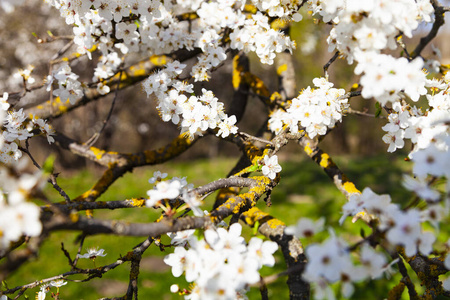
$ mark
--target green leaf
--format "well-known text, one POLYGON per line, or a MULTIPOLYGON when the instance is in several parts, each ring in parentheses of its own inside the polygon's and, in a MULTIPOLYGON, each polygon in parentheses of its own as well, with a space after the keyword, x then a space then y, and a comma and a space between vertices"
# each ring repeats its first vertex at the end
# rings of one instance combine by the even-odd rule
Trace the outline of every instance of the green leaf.
POLYGON ((257 164, 255 165, 253 165, 247 168, 248 173, 249 172, 252 172, 259 171, 257 170, 261 167, 257 164))
POLYGON ((258 231, 258 229, 260 225, 259 221, 256 221, 254 226, 253 229, 253 235, 257 235, 258 231))
POLYGON ((2 284, 3 289, 9 289, 6 281, 4 279, 1 284, 2 284))
POLYGON ((381 115, 382 109, 382 107, 379 102, 376 102, 375 105, 376 109, 375 116, 377 118, 381 115))
POLYGON ((54 164, 56 157, 54 154, 51 154, 45 161, 42 167, 43 172, 47 174, 52 174, 54 170, 54 164))

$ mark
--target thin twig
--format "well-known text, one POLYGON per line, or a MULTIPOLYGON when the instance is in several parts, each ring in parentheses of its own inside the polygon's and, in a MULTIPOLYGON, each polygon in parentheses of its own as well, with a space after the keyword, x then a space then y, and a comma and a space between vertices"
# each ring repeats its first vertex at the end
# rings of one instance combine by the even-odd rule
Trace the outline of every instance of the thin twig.
POLYGON ((376 114, 371 114, 366 112, 360 111, 355 110, 349 107, 347 110, 347 113, 352 114, 363 116, 376 118, 383 119, 387 118, 386 117, 381 115, 377 117, 374 115, 376 114))
MULTIPOLYGON (((66 203, 71 203, 70 197, 67 194, 57 183, 56 179, 58 175, 58 173, 52 173, 47 180, 60 195, 65 199, 66 203)), ((34 166, 35 166, 40 170, 42 170, 41 166, 37 162, 32 155, 29 150, 29 141, 28 138, 25 142, 25 148, 21 147, 19 147, 19 149, 27 154, 31 160, 34 166)))
POLYGON ((56 179, 59 174, 60 173, 52 173, 49 178, 48 181, 48 182, 52 184, 53 188, 64 198, 66 203, 71 203, 71 199, 70 198, 67 194, 57 183, 56 179))
POLYGON ((247 139, 260 142, 262 143, 271 145, 273 147, 275 146, 272 142, 258 137, 256 137, 244 132, 239 132, 238 134, 246 138, 247 139))
POLYGON ((338 58, 340 54, 339 51, 336 51, 332 58, 325 64, 323 68, 325 76, 328 74, 328 69, 333 62, 338 58))
POLYGON ((72 269, 74 268, 74 261, 71 259, 70 254, 64 247, 64 243, 62 241, 61 243, 61 249, 64 254, 67 258, 72 269))
POLYGON ((95 143, 98 139, 105 128, 112 115, 116 100, 118 95, 120 83, 121 83, 121 79, 123 71, 120 71, 119 74, 119 79, 118 79, 116 88, 113 100, 108 113, 107 117, 103 122, 101 129, 92 136, 85 144, 90 147, 95 144, 95 143))
POLYGON ((410 61, 412 60, 411 56, 406 47, 405 43, 404 43, 402 38, 402 34, 401 34, 396 37, 397 44, 400 45, 400 46, 403 50, 406 55, 407 60, 410 61))
POLYGON ((75 268, 79 259, 79 257, 81 253, 82 248, 86 237, 86 234, 82 233, 80 237, 80 243, 79 247, 77 251, 77 254, 73 262, 73 268, 75 268))
POLYGON ((59 62, 55 61, 57 59, 67 51, 74 43, 74 42, 72 39, 70 42, 65 45, 56 53, 55 53, 51 59, 50 64, 54 64, 59 62))

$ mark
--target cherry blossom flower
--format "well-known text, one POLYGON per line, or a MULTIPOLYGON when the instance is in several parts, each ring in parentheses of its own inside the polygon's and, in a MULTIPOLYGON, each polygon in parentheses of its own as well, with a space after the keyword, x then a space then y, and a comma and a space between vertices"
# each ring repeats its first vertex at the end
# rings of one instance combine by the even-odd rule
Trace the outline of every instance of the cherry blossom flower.
POLYGON ((106 253, 103 252, 106 250, 102 249, 98 249, 98 247, 96 248, 89 248, 86 253, 82 255, 78 255, 79 258, 88 258, 92 260, 94 260, 98 257, 100 256, 102 257, 106 256, 106 253))
POLYGON ((149 183, 154 184, 152 183, 159 182, 163 179, 167 177, 168 174, 166 173, 162 173, 159 171, 155 171, 153 174, 153 178, 152 176, 149 180, 149 183))
POLYGON ((274 155, 270 157, 267 155, 265 156, 264 157, 264 166, 262 167, 262 171, 263 175, 268 177, 272 180, 275 179, 277 173, 279 173, 282 169, 282 168, 278 163, 278 156, 274 155))
POLYGON ((274 242, 270 241, 264 241, 259 238, 254 237, 249 240, 247 249, 249 257, 256 257, 260 266, 267 266, 271 267, 275 264, 275 260, 272 254, 278 249, 278 245, 274 242))
POLYGON ((307 238, 311 237, 315 234, 323 230, 325 219, 321 218, 315 222, 312 220, 308 218, 300 218, 295 226, 289 226, 285 229, 285 233, 293 235, 299 238, 307 238))
POLYGON ((57 279, 59 280, 54 280, 50 282, 50 284, 51 286, 59 288, 67 284, 67 281, 66 281, 62 279, 57 279))
POLYGON ((168 235, 171 239, 171 243, 172 245, 184 247, 188 242, 190 238, 191 238, 195 231, 195 229, 190 229, 192 230, 187 230, 176 232, 169 232, 168 235))
POLYGON ((386 269, 387 261, 385 256, 379 252, 376 251, 365 242, 360 249, 360 261, 364 267, 363 269, 367 276, 372 278, 372 279, 380 277, 386 269))
POLYGON ((146 202, 146 206, 151 207, 158 203, 160 200, 165 199, 173 199, 179 196, 180 195, 181 183, 177 180, 169 182, 167 181, 163 181, 156 184, 156 188, 152 190, 147 191, 147 196, 148 194, 149 198, 146 202))
POLYGON ((405 188, 415 193, 420 197, 427 200, 433 201, 437 201, 440 197, 440 196, 439 192, 431 188, 428 184, 424 179, 420 177, 416 179, 410 176, 406 175, 403 176, 403 181, 402 183, 405 188))
POLYGON ((227 137, 231 134, 236 134, 237 132, 237 127, 234 125, 237 121, 236 116, 233 115, 229 117, 227 115, 222 122, 218 124, 219 130, 217 134, 217 136, 222 136, 223 138, 227 137))

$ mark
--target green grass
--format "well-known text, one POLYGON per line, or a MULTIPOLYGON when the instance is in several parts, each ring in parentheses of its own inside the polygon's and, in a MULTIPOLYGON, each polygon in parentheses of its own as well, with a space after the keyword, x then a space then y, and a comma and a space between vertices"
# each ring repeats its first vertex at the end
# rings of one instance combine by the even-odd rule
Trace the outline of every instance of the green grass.
MULTIPOLYGON (((268 208, 262 200, 258 205, 261 209, 282 220, 288 225, 294 224, 301 216, 316 219, 322 216, 326 218, 326 225, 332 227, 350 243, 358 241, 361 229, 371 232, 362 222, 351 223, 349 218, 341 228, 337 223, 341 215, 341 207, 346 201, 345 197, 337 190, 332 182, 314 162, 307 160, 292 160, 281 163, 283 168, 281 182, 272 195, 272 205, 268 208)), ((225 176, 235 163, 234 159, 222 158, 221 159, 171 163, 157 167, 138 169, 118 180, 99 200, 106 201, 128 199, 134 197, 146 197, 146 191, 152 186, 147 182, 155 170, 167 172, 170 176, 187 176, 188 182, 198 186, 225 176)), ((360 189, 369 186, 377 193, 389 193, 395 202, 405 205, 412 197, 399 184, 402 174, 410 168, 409 163, 398 160, 389 160, 384 156, 359 159, 343 157, 336 159, 337 164, 360 189)), ((61 242, 73 257, 78 249, 77 238, 78 234, 74 232, 54 232, 43 245, 36 260, 28 263, 7 280, 9 287, 25 284, 40 279, 57 275, 70 270, 66 258, 61 250, 61 242)), ((144 255, 139 277, 139 291, 140 299, 178 299, 182 297, 169 293, 170 284, 177 283, 182 287, 189 287, 183 278, 174 278, 171 274, 170 268, 161 261, 172 249, 163 252, 153 244, 144 255)), ((62 299, 93 299, 123 295, 127 288, 130 265, 126 263, 107 273, 102 278, 83 283, 70 282, 60 290, 62 299)), ((96 258, 95 266, 110 264, 128 252, 145 238, 120 237, 105 235, 99 235, 86 238, 84 248, 100 247, 106 250, 107 256, 96 258)), ((148 208, 95 211, 95 218, 124 220, 132 222, 152 222, 159 214, 148 208)), ((399 278, 396 274, 394 279, 360 283, 356 285, 355 299, 381 299, 387 296, 388 290, 398 283, 399 278)), ((61 174, 58 182, 72 199, 90 187, 100 175, 81 172, 68 178, 61 174)), ((275 299, 288 299, 288 292, 285 282, 287 278, 281 278, 268 286, 270 295, 275 299)), ((276 256, 277 263, 274 268, 263 268, 261 275, 268 275, 283 271, 285 265, 279 250, 276 256)), ((48 197, 56 202, 63 200, 50 186, 44 191, 48 197)), ((329 235, 326 231, 308 241, 304 241, 306 245, 323 240, 329 235)), ((80 261, 78 266, 84 268, 95 267, 92 261, 84 259, 80 261)), ((250 299, 260 299, 259 290, 253 287, 248 295, 250 299)), ((210 209, 214 201, 213 197, 208 197, 203 209, 210 209)), ((25 292, 32 299, 37 289, 25 292)), ((252 229, 246 228, 244 232, 248 238, 252 233, 252 229)), ((83 279, 83 276, 74 276, 69 279, 83 279)))

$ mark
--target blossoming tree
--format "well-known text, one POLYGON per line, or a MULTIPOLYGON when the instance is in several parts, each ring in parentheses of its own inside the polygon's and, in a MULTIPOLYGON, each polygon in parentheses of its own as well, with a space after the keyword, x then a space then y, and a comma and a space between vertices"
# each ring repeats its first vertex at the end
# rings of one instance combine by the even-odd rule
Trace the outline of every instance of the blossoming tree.
MULTIPOLYGON (((164 235, 169 234, 174 251, 164 259, 176 277, 184 276, 191 285, 180 290, 175 285, 171 290, 189 299, 245 299, 250 286, 260 285, 262 299, 269 298, 265 286, 269 280, 260 276, 261 266, 274 266, 274 252, 281 251, 286 263, 286 285, 291 299, 335 298, 331 284, 339 283, 342 297, 351 297, 355 289, 353 283, 372 280, 386 281, 382 274, 396 267, 402 276, 386 297, 397 300, 405 288, 411 299, 433 299, 441 295, 450 296, 450 279, 439 277, 450 270, 450 255, 434 250, 442 247, 436 239, 441 223, 448 220, 450 187, 447 178, 450 174, 450 77, 449 66, 421 55, 443 24, 444 15, 450 9, 436 0, 311 0, 307 1, 267 0, 177 0, 45 0, 73 31, 69 44, 52 59, 50 71, 45 78, 33 78, 33 67, 26 67, 17 75, 23 79, 23 91, 2 91, 0 117, 2 123, 0 141, 0 276, 2 280, 35 256, 45 239, 56 230, 78 231, 82 234, 78 253, 64 252, 71 264, 68 272, 14 287, 4 285, 0 291, 1 299, 17 299, 28 290, 35 289, 37 299, 60 298, 60 290, 75 274, 84 274, 86 282, 131 261, 129 287, 121 299, 138 299, 140 259, 164 235), (378 195, 366 186, 361 192, 321 148, 320 141, 353 111, 349 99, 360 101, 376 100, 377 115, 386 117, 383 140, 389 153, 404 148, 406 139, 412 144, 407 163, 412 164, 412 174, 405 174, 402 184, 417 196, 415 201, 404 208, 388 195, 378 195), (140 84, 145 92, 139 95, 154 100, 162 121, 178 126, 180 135, 165 147, 133 153, 119 153, 93 147, 103 128, 88 142, 77 141, 53 129, 50 120, 125 88, 140 84), (329 228, 329 237, 320 244, 310 242, 308 238, 324 229, 325 219, 314 220, 302 215, 296 225, 289 226, 259 209, 256 204, 265 194, 269 203, 271 193, 284 177, 277 155, 286 145, 294 143, 322 169, 348 200, 342 208, 340 222, 363 222, 371 232, 352 244, 329 228), (138 167, 162 164, 195 146, 195 142, 209 135, 231 142, 241 150, 241 158, 225 177, 196 188, 184 178, 169 178, 158 170, 149 181, 153 186, 142 198, 103 202, 95 201, 120 177, 138 167), (93 161, 107 169, 92 188, 71 199, 57 183, 57 176, 48 165, 37 161, 28 142, 37 136, 45 136, 48 142, 93 161), (296 88, 292 58, 297 43, 289 36, 289 27, 305 18, 315 18, 317 23, 326 23, 329 31, 327 41, 331 54, 322 76, 313 80, 311 86, 296 88), (104 249, 89 249, 87 254, 81 254, 84 240, 99 234, 143 237, 143 241, 124 256, 105 265, 86 270, 77 266, 78 259, 105 256, 104 249), (103 208, 114 209, 133 208, 159 211, 162 217, 152 223, 132 223, 96 218, 95 211, 103 208), (229 108, 201 83, 214 78, 215 71, 232 63, 234 95, 229 108), (259 98, 267 108, 267 119, 260 133, 242 132, 239 127, 249 95, 259 98), (349 90, 336 87, 326 73, 337 58, 345 59, 359 79, 349 90), (272 92, 249 68, 248 54, 254 54, 260 64, 277 65, 279 89, 272 92), (47 181, 60 193, 60 199, 46 199, 48 205, 38 206, 33 199, 47 181), (23 107, 20 98, 45 88, 50 100, 38 105, 23 107), (430 23, 428 34, 415 44, 405 45, 401 37, 411 37, 421 23, 430 23), (72 69, 74 62, 86 57, 94 62, 96 68, 77 75, 72 69), (266 237, 265 241, 257 237, 246 240, 241 235, 242 226, 250 226, 266 237), (24 155, 32 159, 36 172, 25 172, 21 162, 24 155), (419 291, 411 279, 412 273, 419 277, 423 289, 419 291), (424 224, 430 224, 434 230, 424 230, 424 224), (93 79, 82 82, 80 74, 93 79), (218 190, 216 199, 207 196, 218 190)), ((23 2, 6 0, 0 3, 3 10, 10 11, 23 2)))

